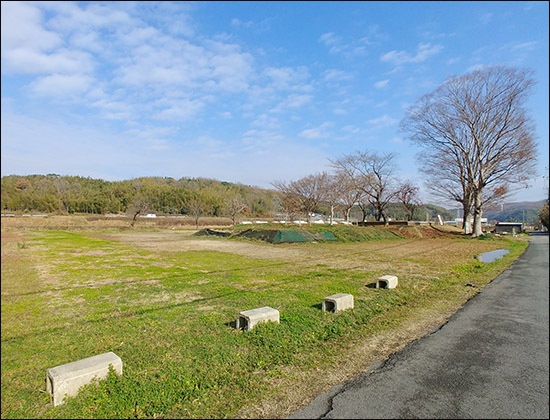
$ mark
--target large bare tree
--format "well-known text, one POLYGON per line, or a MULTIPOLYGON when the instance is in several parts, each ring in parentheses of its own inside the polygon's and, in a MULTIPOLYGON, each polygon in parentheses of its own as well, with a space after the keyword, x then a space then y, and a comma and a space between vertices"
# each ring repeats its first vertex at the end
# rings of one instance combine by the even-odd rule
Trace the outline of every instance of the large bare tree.
POLYGON ((482 235, 481 219, 484 205, 507 195, 514 189, 525 185, 535 175, 536 149, 534 126, 525 107, 525 102, 534 84, 530 71, 503 66, 490 66, 459 76, 452 76, 433 92, 423 96, 409 109, 400 126, 408 134, 410 139, 422 148, 422 168, 426 174, 441 174, 440 180, 449 181, 440 187, 449 188, 449 199, 455 199, 452 194, 462 195, 462 200, 471 207, 474 219, 472 236, 482 235))

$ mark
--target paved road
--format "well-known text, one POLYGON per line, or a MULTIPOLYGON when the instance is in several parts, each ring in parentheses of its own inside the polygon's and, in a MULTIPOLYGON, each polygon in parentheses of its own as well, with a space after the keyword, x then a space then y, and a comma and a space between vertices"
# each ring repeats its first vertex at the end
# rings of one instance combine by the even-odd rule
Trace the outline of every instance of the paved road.
POLYGON ((530 244, 524 253, 511 267, 483 289, 438 330, 412 343, 377 366, 369 373, 333 388, 330 392, 320 395, 307 407, 291 415, 289 419, 402 419, 406 418, 445 419, 549 419, 549 237, 544 234, 530 237, 530 244))

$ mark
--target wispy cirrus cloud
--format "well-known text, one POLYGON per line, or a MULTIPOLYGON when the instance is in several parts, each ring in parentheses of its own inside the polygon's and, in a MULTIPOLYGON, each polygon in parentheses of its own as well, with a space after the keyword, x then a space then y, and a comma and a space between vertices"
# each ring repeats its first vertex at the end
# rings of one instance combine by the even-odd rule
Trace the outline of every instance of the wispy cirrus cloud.
POLYGON ((318 38, 318 42, 328 48, 329 54, 341 54, 348 57, 365 55, 368 51, 368 47, 372 45, 369 37, 367 36, 349 40, 344 39, 343 37, 332 32, 328 32, 323 34, 318 38))

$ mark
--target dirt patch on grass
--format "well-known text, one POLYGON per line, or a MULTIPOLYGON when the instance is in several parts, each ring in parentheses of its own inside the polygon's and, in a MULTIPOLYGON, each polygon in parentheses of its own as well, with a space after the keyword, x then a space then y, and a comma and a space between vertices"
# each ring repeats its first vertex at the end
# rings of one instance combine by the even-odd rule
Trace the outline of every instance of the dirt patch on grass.
MULTIPOLYGON (((212 251, 235 254, 257 259, 286 262, 299 265, 312 265, 322 264, 335 268, 355 268, 362 271, 389 271, 398 276, 403 275, 412 276, 417 261, 433 259, 444 265, 451 265, 466 255, 473 256, 494 249, 494 245, 489 242, 469 240, 456 241, 457 233, 441 231, 428 226, 418 227, 414 226, 401 229, 401 235, 410 239, 364 242, 336 243, 300 243, 272 244, 261 241, 193 236, 194 230, 181 231, 169 230, 154 232, 126 231, 118 233, 100 234, 95 235, 104 239, 117 241, 134 247, 156 252, 212 251)), ((401 227, 394 227, 398 232, 401 227)))
POLYGON ((264 243, 259 241, 249 242, 245 240, 236 240, 223 238, 199 237, 193 236, 194 231, 163 231, 154 233, 132 232, 128 232, 113 234, 101 235, 102 238, 118 241, 129 244, 135 247, 157 252, 213 251, 224 252, 260 259, 272 260, 297 258, 300 259, 308 256, 308 250, 299 248, 301 244, 285 244, 285 248, 278 245, 264 243))

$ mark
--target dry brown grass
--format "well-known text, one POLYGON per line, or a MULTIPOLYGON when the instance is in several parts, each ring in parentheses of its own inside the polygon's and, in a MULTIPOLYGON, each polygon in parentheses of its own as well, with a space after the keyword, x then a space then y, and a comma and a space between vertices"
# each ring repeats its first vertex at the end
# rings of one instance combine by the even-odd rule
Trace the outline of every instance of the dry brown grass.
MULTIPOLYGON (((146 218, 138 218, 134 226, 131 226, 132 219, 128 217, 122 216, 106 217, 108 216, 64 216, 58 215, 36 216, 26 215, 28 216, 2 217, 1 221, 2 225, 2 231, 43 230, 96 230, 119 229, 131 229, 136 230, 160 228, 185 229, 196 229, 195 220, 190 217, 168 217, 146 218)), ((231 220, 227 218, 201 217, 199 220, 199 228, 210 227, 225 227, 231 225, 231 220)))

